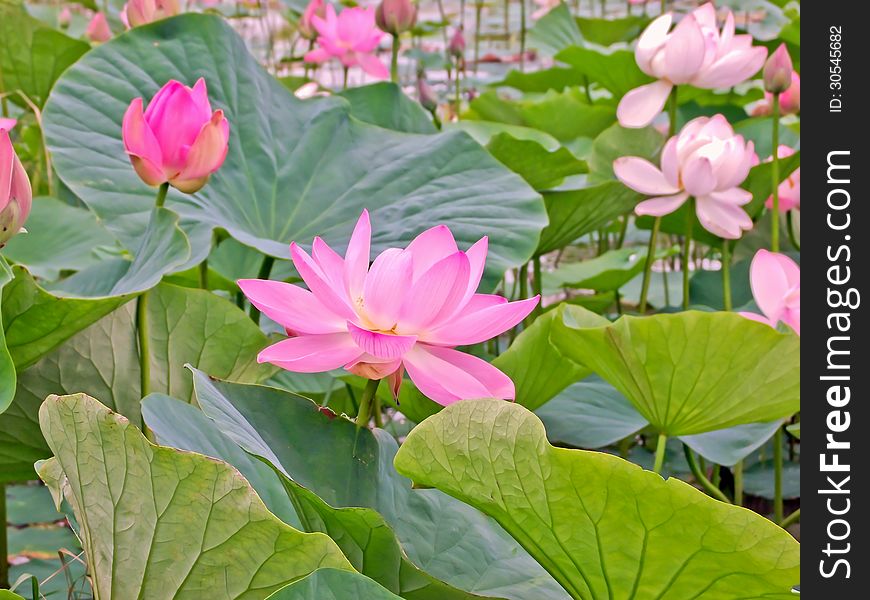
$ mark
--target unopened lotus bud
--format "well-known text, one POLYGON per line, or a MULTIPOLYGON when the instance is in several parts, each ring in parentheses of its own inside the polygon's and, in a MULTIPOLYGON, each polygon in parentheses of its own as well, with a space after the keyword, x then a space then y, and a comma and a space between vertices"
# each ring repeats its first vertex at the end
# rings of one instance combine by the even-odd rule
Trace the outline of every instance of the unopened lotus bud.
POLYGON ((4 246, 13 236, 20 232, 30 212, 32 201, 32 191, 29 179, 22 164, 14 151, 7 129, 0 128, 0 247, 4 246))
POLYGON ((418 99, 421 105, 427 110, 431 112, 436 111, 438 104, 437 96, 422 74, 421 73, 418 77, 416 86, 417 90, 418 99))
POLYGON ((766 61, 763 71, 763 75, 764 87, 766 91, 774 94, 778 94, 787 90, 791 86, 793 68, 792 61, 786 48, 785 44, 781 44, 773 54, 766 61))
POLYGON ((461 58, 464 54, 466 47, 466 42, 463 33, 462 27, 458 27, 455 31, 449 42, 448 49, 450 55, 461 58))
POLYGON ((417 7, 413 0, 382 0, 376 10, 375 17, 377 26, 383 31, 396 36, 413 28, 416 23, 417 15, 417 7))

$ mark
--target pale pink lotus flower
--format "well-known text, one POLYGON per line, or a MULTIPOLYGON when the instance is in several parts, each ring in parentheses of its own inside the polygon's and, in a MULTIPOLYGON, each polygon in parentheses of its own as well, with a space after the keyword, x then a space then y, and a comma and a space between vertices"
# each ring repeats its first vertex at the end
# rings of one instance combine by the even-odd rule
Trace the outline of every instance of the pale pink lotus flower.
POLYGON ((16 154, 7 130, 0 123, 0 247, 4 246, 13 236, 20 232, 29 215, 32 203, 32 191, 29 179, 23 166, 16 154))
MULTIPOLYGON (((800 75, 796 72, 792 70, 791 79, 791 85, 783 92, 779 95, 780 109, 780 114, 784 115, 791 114, 796 114, 800 112, 800 75)), ((752 112, 752 116, 768 116, 772 114, 773 102, 773 94, 769 92, 765 92, 764 100, 754 107, 752 112)))
POLYGON ((744 81, 760 70, 768 53, 764 47, 753 47, 751 35, 735 35, 735 24, 732 12, 727 11, 724 27, 718 29, 716 10, 712 3, 707 3, 687 15, 670 31, 673 15, 668 13, 657 18, 647 27, 638 40, 635 52, 636 61, 641 70, 658 80, 629 91, 621 100, 617 109, 618 120, 622 126, 636 128, 645 127, 661 112, 673 87, 685 84, 707 89, 732 87, 744 81))
POLYGON ((317 31, 314 27, 312 20, 313 17, 316 16, 322 19, 326 16, 326 4, 325 0, 311 0, 306 7, 298 22, 298 29, 300 33, 305 39, 312 40, 316 39, 317 35, 317 31))
POLYGON ((750 169, 757 161, 753 141, 746 142, 742 136, 736 135, 725 117, 720 114, 712 117, 699 117, 687 123, 679 133, 668 140, 662 152, 660 170, 646 159, 631 156, 615 159, 613 166, 616 177, 632 190, 654 197, 639 203, 635 209, 636 214, 660 217, 675 211, 691 196, 695 198, 696 212, 701 225, 713 234, 726 239, 737 239, 753 225, 749 216, 741 207, 751 201, 753 194, 738 187, 746 178, 750 169))
POLYGON ((112 39, 112 33, 107 20, 105 14, 101 12, 97 12, 90 21, 86 29, 86 36, 93 42, 102 43, 112 39))
POLYGON ((211 174, 218 170, 224 161, 228 150, 229 124, 221 109, 213 111, 208 98, 205 80, 201 77, 191 89, 174 79, 165 84, 151 100, 143 114, 143 98, 137 98, 132 101, 123 117, 122 132, 125 149, 137 173, 147 185, 156 186, 167 182, 184 193, 194 193, 204 186, 211 174))
POLYGON ((447 226, 432 227, 415 238, 405 249, 390 248, 382 252, 369 267, 371 229, 368 212, 364 210, 356 225, 343 258, 318 237, 314 239, 312 256, 294 243, 290 246, 293 263, 309 289, 282 282, 251 279, 239 280, 239 286, 254 306, 285 328, 291 337, 263 350, 257 359, 296 372, 322 372, 342 367, 367 379, 386 379, 397 398, 405 370, 422 393, 443 406, 464 399, 494 398, 513 399, 516 391, 510 378, 484 360, 458 351, 454 347, 481 343, 513 327, 531 312, 540 298, 509 302, 501 296, 475 293, 482 275, 487 251, 486 236, 462 253, 447 226))
POLYGON ((389 77, 389 70, 374 54, 384 33, 375 26, 375 9, 358 7, 344 9, 337 15, 333 6, 327 4, 325 20, 315 14, 311 18, 311 22, 318 33, 317 42, 319 47, 307 53, 304 58, 306 62, 324 63, 333 58, 338 59, 346 69, 357 65, 374 78, 385 79, 389 77))
POLYGON ((129 0, 124 6, 121 13, 121 19, 128 28, 136 27, 180 14, 181 10, 179 0, 129 0))
MULTIPOLYGON (((798 167, 783 181, 779 184, 779 200, 778 205, 780 212, 787 212, 794 209, 800 210, 800 167, 798 167)), ((780 145, 778 149, 778 156, 780 159, 785 158, 794 154, 796 150, 784 145, 780 145)), ((766 201, 765 206, 769 209, 773 210, 773 196, 771 195, 766 201)), ((765 162, 770 162, 773 157, 769 157, 765 162)))
POLYGON ((10 131, 15 127, 17 123, 17 119, 13 118, 6 118, 0 117, 0 129, 10 131))
POLYGON ((762 249, 755 254, 750 267, 750 283, 755 303, 764 315, 747 312, 739 313, 744 317, 767 324, 775 328, 779 322, 783 322, 800 335, 800 270, 797 264, 787 256, 762 249))

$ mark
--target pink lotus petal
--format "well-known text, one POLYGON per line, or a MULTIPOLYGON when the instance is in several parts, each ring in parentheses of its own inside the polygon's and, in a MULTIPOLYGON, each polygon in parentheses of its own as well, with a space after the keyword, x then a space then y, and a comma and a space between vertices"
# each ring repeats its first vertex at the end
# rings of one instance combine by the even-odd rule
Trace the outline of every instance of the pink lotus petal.
POLYGON ((670 82, 663 80, 658 80, 652 83, 641 86, 626 93, 620 101, 617 110, 618 121, 623 127, 632 128, 641 128, 649 125, 658 114, 662 111, 673 86, 670 82))
POLYGON ((662 172, 647 160, 639 157, 628 156, 616 159, 613 164, 614 173, 619 180, 628 187, 642 194, 657 195, 666 195, 678 193, 680 189, 669 183, 662 172))
POLYGON ((353 230, 345 255, 345 268, 344 281, 351 298, 355 300, 362 297, 365 281, 369 266, 371 229, 369 213, 364 209, 353 230))
POLYGON ((512 400, 515 395, 514 383, 506 375, 485 361, 452 349, 427 346, 418 344, 403 358, 403 363, 411 379, 422 393, 436 402, 445 406, 461 400, 469 399, 498 398, 512 400))
POLYGON ((701 30, 695 18, 690 14, 680 22, 669 37, 664 50, 665 68, 668 80, 675 84, 683 84, 688 82, 700 68, 704 60, 706 43, 701 30))
POLYGON ((745 211, 737 205, 718 201, 710 196, 696 198, 696 213, 702 226, 713 234, 726 239, 737 239, 741 237, 742 231, 751 229, 753 225, 752 221, 745 211))
POLYGON ((356 53, 356 64, 360 66, 366 73, 377 79, 387 79, 390 77, 390 73, 388 69, 377 57, 371 54, 356 53))
POLYGON ((420 338, 422 342, 444 346, 455 346, 476 344, 490 339, 497 336, 513 327, 531 313, 540 300, 539 295, 529 299, 513 302, 496 304, 474 312, 465 313, 436 329, 424 334, 420 338))
POLYGON ((410 251, 396 248, 390 248, 381 253, 374 261, 366 277, 363 295, 364 301, 363 305, 368 319, 374 328, 386 331, 393 329, 399 321, 400 313, 404 298, 404 292, 410 288, 412 280, 412 257, 410 251))
POLYGON ((420 331, 438 323, 452 315, 465 297, 469 282, 470 262, 465 253, 458 251, 453 254, 437 262, 414 282, 404 299, 398 321, 400 331, 420 331))
POLYGON ((305 283, 317 299, 325 308, 347 320, 355 320, 357 316, 351 305, 345 289, 334 289, 328 278, 313 259, 295 243, 290 243, 291 257, 296 268, 305 283))
POLYGON ((293 372, 310 373, 327 371, 338 368, 356 359, 362 352, 347 332, 321 335, 306 335, 287 339, 272 345, 263 350, 258 356, 258 362, 262 363, 267 362, 293 372))
POLYGON ((336 290, 341 290, 345 288, 344 280, 345 262, 343 258, 338 254, 324 241, 317 235, 312 242, 312 257, 324 274, 330 286, 336 290))
POLYGON ((673 17, 671 13, 667 13, 658 17, 650 23, 638 39, 635 52, 636 61, 641 70, 648 75, 656 76, 652 69, 652 60, 662 48, 668 38, 668 32, 671 26, 673 17))
POLYGON ((459 303, 457 310, 465 305, 475 293, 480 283, 485 267, 485 263, 488 250, 488 237, 484 236, 469 248, 465 253, 468 259, 470 268, 467 290, 463 298, 459 303))
POLYGON ((682 172, 684 187, 687 193, 697 197, 707 195, 714 189, 717 183, 713 173, 713 169, 711 161, 706 158, 697 158, 687 163, 682 172))
POLYGON ((400 358, 413 347, 417 339, 417 335, 401 335, 372 331, 356 326, 351 322, 347 322, 347 328, 353 341, 363 351, 377 358, 391 360, 400 358))
POLYGON ((427 230, 420 234, 408 245, 407 250, 413 257, 413 276, 415 281, 427 271, 436 263, 453 254, 458 252, 458 247, 452 234, 446 225, 438 225, 427 230))
POLYGON ((378 358, 369 354, 364 354, 344 366, 346 370, 356 375, 367 379, 378 380, 388 377, 396 372, 402 370, 401 359, 384 359, 378 358))
POLYGON ((167 180, 160 166, 162 162, 162 153, 156 137, 144 117, 143 110, 143 98, 136 98, 131 102, 124 115, 122 122, 122 136, 126 152, 131 156, 143 159, 142 171, 137 170, 141 178, 150 185, 158 185, 167 180))
POLYGON ((15 127, 17 123, 17 119, 13 118, 6 118, 0 117, 0 128, 7 131, 11 131, 15 127))
POLYGON ((183 169, 172 181, 173 186, 186 193, 193 193, 202 187, 210 174, 218 170, 225 160, 228 151, 229 125, 222 110, 216 110, 212 117, 202 128, 186 154, 186 159, 183 169))
POLYGON ((252 279, 242 279, 237 282, 241 290, 253 305, 264 314, 281 325, 299 334, 322 334, 346 331, 346 321, 321 303, 311 292, 296 285, 275 281, 252 279))
POLYGON ((684 192, 675 195, 651 198, 639 203, 635 208, 635 213, 640 216, 649 215, 649 216, 662 217, 675 211, 687 200, 689 195, 684 192))

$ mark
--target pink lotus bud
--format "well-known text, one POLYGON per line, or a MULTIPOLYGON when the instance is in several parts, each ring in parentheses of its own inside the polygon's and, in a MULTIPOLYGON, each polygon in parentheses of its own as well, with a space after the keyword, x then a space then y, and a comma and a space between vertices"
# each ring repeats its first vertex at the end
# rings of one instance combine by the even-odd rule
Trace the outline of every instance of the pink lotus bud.
POLYGON ((455 31, 449 42, 448 49, 449 54, 461 58, 464 54, 466 47, 466 42, 463 33, 462 27, 460 26, 455 31))
POLYGON ((28 176, 15 152, 7 130, 0 125, 0 247, 4 246, 8 241, 21 230, 30 212, 32 201, 32 190, 28 176))
POLYGON ((192 89, 173 79, 164 85, 151 100, 143 113, 143 98, 137 98, 132 101, 123 118, 122 135, 126 151, 137 174, 149 185, 156 186, 167 182, 184 193, 194 193, 203 187, 211 174, 218 170, 223 163, 228 150, 229 124, 221 109, 212 112, 204 79, 200 78, 192 89))
POLYGON ((375 17, 377 26, 383 31, 396 36, 413 28, 416 23, 417 15, 417 7, 413 0, 382 0, 376 10, 375 17))
POLYGON ((431 112, 437 109, 438 103, 437 95, 427 82, 424 75, 422 73, 418 75, 416 87, 419 102, 425 109, 431 112))
POLYGON ((298 28, 301 35, 308 40, 313 40, 317 38, 317 31, 312 22, 312 17, 316 16, 321 19, 325 18, 326 14, 326 6, 324 0, 311 0, 305 9, 298 23, 298 28))
POLYGON ((792 61, 783 42, 767 60, 764 66, 763 73, 764 88, 767 92, 774 93, 781 93, 788 89, 791 84, 791 74, 793 70, 792 61))
POLYGON ((181 12, 180 5, 178 0, 129 0, 124 6, 121 16, 122 19, 129 28, 140 26, 159 20, 177 15, 181 12))
POLYGON ((58 26, 64 29, 68 28, 71 20, 71 11, 69 7, 64 7, 58 14, 58 26))
POLYGON ((112 37, 112 33, 109 27, 105 14, 101 12, 97 12, 89 23, 86 29, 86 36, 93 42, 101 43, 110 40, 112 37))
MULTIPOLYGON (((779 94, 780 111, 782 115, 791 114, 796 114, 800 112, 800 77, 798 73, 793 71, 791 75, 791 85, 783 92, 779 94)), ((752 116, 767 116, 772 114, 773 94, 769 92, 765 92, 765 98, 752 111, 752 116)))

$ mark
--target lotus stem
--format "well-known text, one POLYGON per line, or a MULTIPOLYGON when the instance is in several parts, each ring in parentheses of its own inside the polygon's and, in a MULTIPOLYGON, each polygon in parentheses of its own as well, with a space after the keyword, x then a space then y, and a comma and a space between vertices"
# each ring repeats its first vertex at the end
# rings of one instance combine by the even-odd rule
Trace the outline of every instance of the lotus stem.
POLYGON ((780 526, 784 529, 796 522, 800 522, 800 508, 799 508, 788 515, 782 522, 780 526))
POLYGON ((658 437, 655 455, 655 460, 653 470, 655 473, 660 474, 664 463, 667 440, 667 435, 661 432, 658 437))
POLYGON ((732 294, 731 289, 730 266, 731 261, 730 250, 730 242, 727 240, 723 240, 722 255, 722 276, 723 298, 723 304, 725 311, 732 311, 732 294))
POLYGON ((689 306, 689 267, 693 225, 694 224, 695 200, 691 197, 688 202, 687 210, 685 234, 681 268, 682 268, 683 291, 683 298, 682 305, 684 310, 687 310, 689 306))
POLYGON ((532 290, 533 294, 537 295, 541 298, 532 312, 531 317, 532 321, 542 314, 542 281, 541 256, 535 256, 532 261, 533 269, 532 290))
POLYGON ((161 184, 158 190, 155 202, 155 206, 158 208, 164 207, 166 197, 168 192, 169 182, 164 182, 166 183, 161 184))
POLYGON ((772 111, 772 145, 773 149, 772 156, 772 197, 771 250, 774 252, 779 252, 779 183, 779 158, 778 154, 779 140, 779 93, 773 94, 772 111))
POLYGON ((520 0, 520 56, 520 71, 524 73, 525 63, 526 33, 527 33, 526 12, 526 0, 520 0))
POLYGON ((661 223, 661 217, 656 217, 650 234, 644 270, 640 299, 639 311, 642 315, 646 312, 647 304, 647 299, 651 276, 652 266, 655 260, 657 244, 657 238, 661 223))
POLYGON ((368 381, 362 395, 356 419, 357 428, 367 427, 372 415, 372 410, 375 400, 377 389, 380 383, 379 379, 373 379, 368 381))
POLYGON ((774 462, 774 522, 778 524, 782 524, 784 513, 782 488, 783 470, 783 428, 780 426, 775 433, 773 438, 774 450, 773 458, 774 462))
MULTIPOLYGON (((269 277, 275 261, 274 257, 266 255, 263 259, 257 278, 264 280, 268 279, 269 277)), ((259 325, 260 321, 260 311, 251 303, 249 314, 254 323, 259 325)))
POLYGON ((392 38, 391 63, 391 81, 398 85, 399 83, 398 59, 400 48, 400 40, 399 35, 393 35, 392 38))
POLYGON ((9 575, 7 525, 6 490, 6 485, 0 482, 0 523, 3 527, 3 531, 0 534, 0 589, 6 589, 10 588, 9 575))
POLYGON ((701 469, 691 449, 684 443, 684 453, 690 468, 695 478, 711 496, 723 502, 731 504, 726 495, 707 478, 701 469))
POLYGON ((668 114, 669 116, 669 131, 668 138, 672 137, 676 134, 677 116, 678 94, 678 86, 674 85, 669 96, 668 114))
POLYGON ((136 312, 136 325, 139 355, 140 375, 140 397, 145 398, 150 392, 150 354, 147 309, 148 295, 147 291, 141 294, 137 299, 136 312))
POLYGON ((477 0, 475 3, 475 16, 474 49, 474 71, 476 75, 479 70, 479 55, 481 20, 483 5, 483 0, 477 0))
POLYGON ((744 488, 743 479, 744 464, 743 460, 739 460, 734 466, 732 470, 734 481, 734 504, 740 506, 743 504, 743 492, 744 488))

